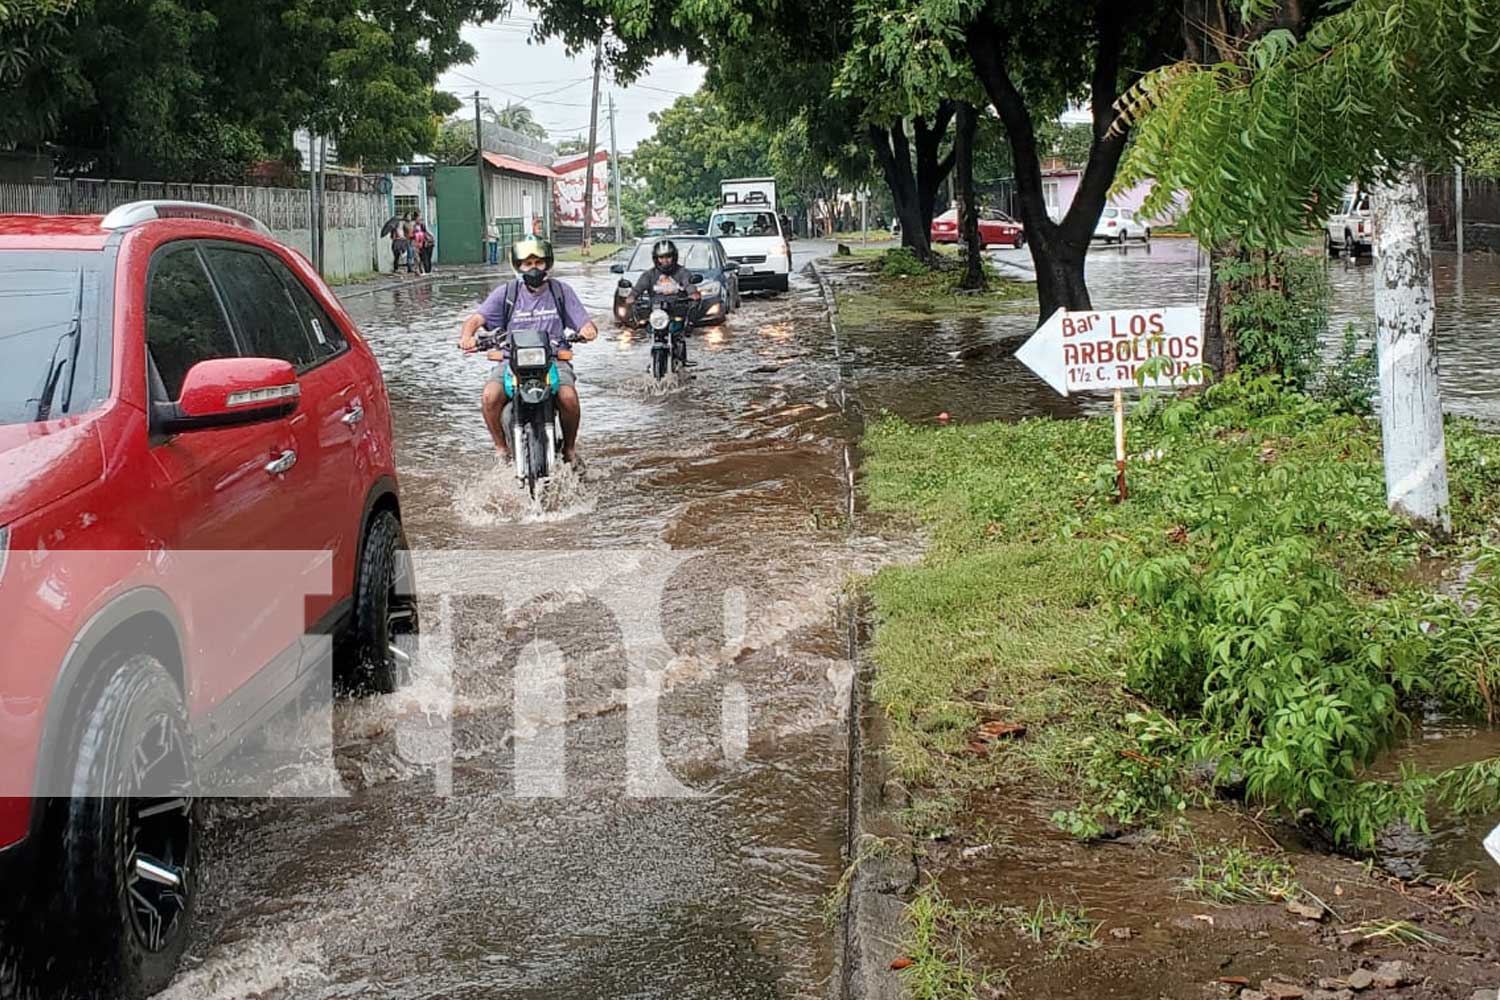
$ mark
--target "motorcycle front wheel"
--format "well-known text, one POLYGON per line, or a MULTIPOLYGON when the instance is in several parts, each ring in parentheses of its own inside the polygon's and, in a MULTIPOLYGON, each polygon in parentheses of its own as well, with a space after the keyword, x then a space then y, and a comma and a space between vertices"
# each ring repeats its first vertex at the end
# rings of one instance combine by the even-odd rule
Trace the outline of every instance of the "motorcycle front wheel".
POLYGON ((652 347, 652 375, 658 380, 665 378, 669 369, 669 352, 666 345, 652 347))
POLYGON ((547 426, 549 415, 539 409, 525 421, 520 430, 519 454, 521 458, 521 468, 530 496, 535 498, 538 482, 549 475, 548 456, 547 426))

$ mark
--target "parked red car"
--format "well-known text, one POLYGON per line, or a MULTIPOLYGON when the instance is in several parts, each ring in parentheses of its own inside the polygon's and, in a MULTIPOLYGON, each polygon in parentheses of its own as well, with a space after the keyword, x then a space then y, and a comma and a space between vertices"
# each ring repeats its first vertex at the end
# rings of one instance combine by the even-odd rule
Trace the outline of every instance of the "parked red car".
POLYGON ((373 690, 393 690, 411 657, 418 622, 393 461, 391 413, 379 366, 348 315, 308 262, 248 216, 211 206, 139 201, 100 217, 0 216, 0 605, 0 944, 0 980, 5 978, 6 953, 40 939, 71 987, 122 999, 148 995, 168 983, 185 945, 196 898, 199 780, 273 714, 308 690, 335 660, 373 690))
MULTIPOLYGON (((980 237, 983 246, 1001 245, 1019 248, 1024 246, 1025 238, 1023 226, 1002 212, 981 210, 979 223, 980 237)), ((950 209, 933 219, 930 238, 933 243, 946 243, 955 244, 961 242, 959 231, 957 209, 950 209)))

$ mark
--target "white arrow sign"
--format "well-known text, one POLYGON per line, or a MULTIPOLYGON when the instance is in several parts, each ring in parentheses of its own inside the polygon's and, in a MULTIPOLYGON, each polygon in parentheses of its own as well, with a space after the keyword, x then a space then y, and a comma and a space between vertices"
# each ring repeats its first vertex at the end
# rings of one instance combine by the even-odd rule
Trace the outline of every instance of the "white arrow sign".
POLYGON ((1152 387, 1194 384, 1202 380, 1196 369, 1202 362, 1202 324, 1198 307, 1167 307, 1163 308, 1072 312, 1058 309, 1015 354, 1018 359, 1061 394, 1137 387, 1140 383, 1152 387), (1138 372, 1147 362, 1162 356, 1169 358, 1168 368, 1137 383, 1138 372))

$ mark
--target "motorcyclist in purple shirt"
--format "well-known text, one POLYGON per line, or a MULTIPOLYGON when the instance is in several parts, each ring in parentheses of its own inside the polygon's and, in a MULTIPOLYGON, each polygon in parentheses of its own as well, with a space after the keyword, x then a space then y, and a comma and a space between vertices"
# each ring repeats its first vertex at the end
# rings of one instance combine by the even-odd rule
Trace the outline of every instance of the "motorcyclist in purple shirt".
MULTIPOLYGON (((502 332, 508 329, 533 329, 547 332, 554 354, 568 349, 567 329, 575 330, 584 341, 594 341, 599 332, 575 291, 565 283, 548 275, 555 261, 551 242, 528 236, 512 244, 511 262, 520 279, 497 287, 463 324, 459 345, 465 352, 475 351, 480 328, 502 332)), ((501 351, 490 351, 489 359, 499 362, 484 386, 481 403, 484 419, 498 450, 511 461, 510 436, 511 406, 507 403, 503 387, 504 359, 501 351)), ((563 460, 572 463, 576 456, 576 441, 582 415, 572 363, 560 359, 555 361, 559 383, 557 402, 563 430, 563 460)))

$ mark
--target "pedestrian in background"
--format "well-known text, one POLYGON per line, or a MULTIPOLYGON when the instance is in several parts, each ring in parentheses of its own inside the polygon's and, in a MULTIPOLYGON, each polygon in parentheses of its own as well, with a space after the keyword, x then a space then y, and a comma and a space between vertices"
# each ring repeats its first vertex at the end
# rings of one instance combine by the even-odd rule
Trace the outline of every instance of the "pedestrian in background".
POLYGON ((414 235, 418 257, 418 272, 425 274, 431 272, 433 252, 435 242, 431 232, 417 215, 414 225, 414 235))
POLYGON ((402 219, 391 231, 391 247, 393 260, 392 273, 397 273, 407 252, 409 240, 406 220, 402 219))

